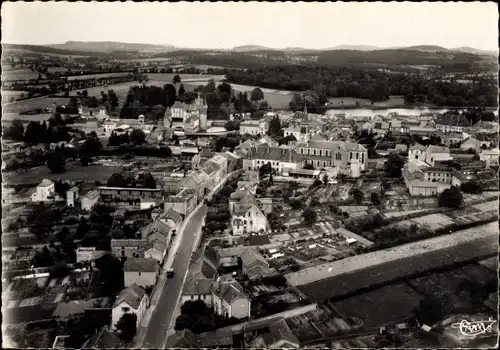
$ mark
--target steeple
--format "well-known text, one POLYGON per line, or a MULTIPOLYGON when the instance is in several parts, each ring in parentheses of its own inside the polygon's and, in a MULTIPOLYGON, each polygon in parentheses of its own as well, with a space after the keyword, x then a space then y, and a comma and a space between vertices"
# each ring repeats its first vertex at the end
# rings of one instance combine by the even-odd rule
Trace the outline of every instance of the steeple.
POLYGON ((304 113, 307 114, 307 102, 305 102, 304 113))

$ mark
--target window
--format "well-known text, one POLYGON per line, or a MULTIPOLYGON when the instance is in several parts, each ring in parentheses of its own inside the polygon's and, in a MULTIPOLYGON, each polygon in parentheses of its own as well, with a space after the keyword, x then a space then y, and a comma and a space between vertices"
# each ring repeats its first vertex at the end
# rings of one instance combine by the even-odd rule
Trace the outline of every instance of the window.
POLYGON ((357 161, 359 158, 359 154, 360 153, 356 152, 356 157, 357 161))
POLYGON ((194 300, 194 295, 191 295, 190 298, 192 300, 194 300))
POLYGON ((322 150, 319 150, 319 155, 322 156, 322 150))
POLYGON ((316 155, 316 150, 314 149, 313 151, 313 155, 316 155))
POLYGON ((123 307, 121 308, 122 312, 126 312, 125 313, 129 312, 130 308, 128 307, 123 307))

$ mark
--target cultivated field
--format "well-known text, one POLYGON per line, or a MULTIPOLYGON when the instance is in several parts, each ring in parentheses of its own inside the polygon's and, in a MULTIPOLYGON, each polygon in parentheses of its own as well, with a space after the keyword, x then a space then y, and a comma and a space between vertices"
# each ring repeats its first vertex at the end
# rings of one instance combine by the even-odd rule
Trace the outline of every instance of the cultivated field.
POLYGON ((372 253, 356 256, 306 269, 286 275, 288 281, 314 300, 322 300, 344 296, 361 289, 382 284, 434 269, 434 268, 447 266, 481 257, 486 257, 498 252, 498 226, 495 222, 479 227, 466 230, 452 234, 372 253), (431 250, 440 246, 440 249, 431 250), (393 259, 387 259, 392 255, 393 259))
POLYGON ((2 81, 7 80, 24 80, 37 79, 37 78, 39 74, 38 72, 33 72, 28 68, 20 68, 22 69, 7 70, 3 70, 2 73, 2 81))
POLYGON ((405 283, 399 283, 387 286, 333 303, 333 307, 344 317, 356 317, 363 321, 363 328, 370 329, 381 326, 385 324, 395 323, 404 321, 407 317, 411 316, 414 308, 418 306, 419 302, 422 297, 405 283))
MULTIPOLYGON (((3 112, 6 113, 21 113, 19 112, 35 109, 51 108, 53 103, 60 105, 69 103, 69 98, 59 97, 40 97, 38 98, 29 99, 21 101, 17 101, 3 106, 3 112)), ((21 118, 24 116, 20 116, 21 118)))
MULTIPOLYGON (((220 81, 224 79, 224 75, 216 75, 194 74, 178 74, 181 79, 181 83, 186 83, 190 81, 200 81, 206 84, 208 80, 213 79, 216 81, 220 81)), ((173 73, 147 73, 148 78, 152 81, 161 81, 166 83, 170 83, 173 81, 173 77, 177 74, 173 73)))
POLYGON ((41 166, 25 170, 21 170, 16 172, 3 173, 4 180, 7 185, 20 185, 39 184, 43 179, 58 180, 63 179, 67 181, 98 181, 105 182, 114 172, 121 172, 122 167, 114 166, 107 166, 91 165, 87 167, 79 166, 80 165, 66 164, 66 172, 61 174, 54 174, 45 166, 41 166))

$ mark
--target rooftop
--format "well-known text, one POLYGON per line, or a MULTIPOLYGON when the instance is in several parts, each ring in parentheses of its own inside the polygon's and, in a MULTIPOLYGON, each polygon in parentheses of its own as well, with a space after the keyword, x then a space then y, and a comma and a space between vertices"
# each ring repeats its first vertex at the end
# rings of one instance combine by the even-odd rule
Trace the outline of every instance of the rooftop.
POLYGON ((124 264, 123 269, 124 272, 130 271, 131 272, 157 272, 158 270, 158 263, 157 261, 153 259, 141 258, 127 258, 127 259, 124 264))
POLYGON ((115 307, 120 305, 123 301, 129 305, 133 308, 137 310, 143 298, 146 293, 145 290, 135 284, 133 284, 121 291, 116 300, 114 304, 115 307))

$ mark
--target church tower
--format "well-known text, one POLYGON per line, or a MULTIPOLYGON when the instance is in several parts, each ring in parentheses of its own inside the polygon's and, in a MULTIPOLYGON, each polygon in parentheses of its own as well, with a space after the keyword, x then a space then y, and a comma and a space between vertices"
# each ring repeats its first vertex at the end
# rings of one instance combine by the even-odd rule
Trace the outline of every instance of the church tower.
POLYGON ((199 128, 202 132, 207 130, 207 116, 208 108, 206 104, 205 99, 200 97, 200 95, 198 95, 199 103, 202 104, 198 107, 199 113, 199 128))

